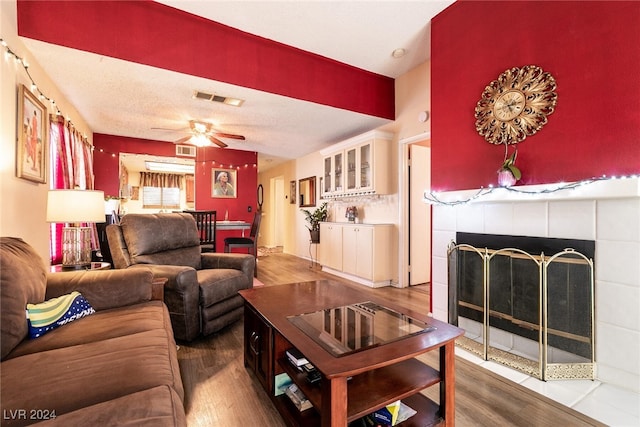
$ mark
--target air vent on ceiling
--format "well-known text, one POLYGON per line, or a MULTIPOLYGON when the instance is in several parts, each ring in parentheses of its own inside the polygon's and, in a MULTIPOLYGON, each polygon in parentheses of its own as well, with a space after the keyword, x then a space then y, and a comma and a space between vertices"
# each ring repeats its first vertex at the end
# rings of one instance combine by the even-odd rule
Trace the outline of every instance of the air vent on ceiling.
POLYGON ((194 146, 182 145, 176 145, 176 155, 179 156, 192 157, 196 157, 196 147, 194 146))
POLYGON ((217 95, 195 90, 193 94, 193 98, 198 99, 221 103, 225 104, 239 107, 243 104, 244 100, 236 98, 228 97, 217 95))

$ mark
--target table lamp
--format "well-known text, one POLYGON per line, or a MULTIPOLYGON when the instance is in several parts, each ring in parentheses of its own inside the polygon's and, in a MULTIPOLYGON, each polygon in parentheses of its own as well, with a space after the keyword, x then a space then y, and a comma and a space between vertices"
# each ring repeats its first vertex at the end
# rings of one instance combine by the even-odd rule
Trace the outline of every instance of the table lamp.
POLYGON ((91 190, 50 190, 48 194, 47 213, 46 218, 47 222, 56 223, 65 223, 62 234, 63 268, 76 269, 85 267, 91 263, 91 227, 81 226, 81 223, 96 222, 105 222, 104 203, 104 192, 91 190))

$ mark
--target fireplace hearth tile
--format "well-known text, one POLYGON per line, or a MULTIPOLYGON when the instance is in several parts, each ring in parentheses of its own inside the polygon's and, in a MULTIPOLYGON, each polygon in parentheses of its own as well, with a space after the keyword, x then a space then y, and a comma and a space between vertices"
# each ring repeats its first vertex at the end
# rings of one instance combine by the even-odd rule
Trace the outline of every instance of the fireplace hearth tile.
POLYGON ((549 203, 549 236, 573 239, 595 240, 595 230, 593 226, 595 222, 595 201, 555 201, 549 203))
POLYGON ((537 236, 544 237, 548 236, 548 228, 547 215, 548 203, 544 202, 533 202, 529 203, 513 203, 513 231, 509 234, 515 234, 531 236, 537 236))
POLYGON ((597 216, 596 231, 598 239, 607 240, 632 241, 640 241, 640 199, 636 200, 611 200, 599 201, 597 207, 597 216))
POLYGON ((597 381, 585 380, 577 380, 558 382, 546 382, 538 380, 534 378, 528 378, 520 384, 535 392, 543 395, 568 407, 572 407, 587 396, 591 392, 601 384, 597 381))
POLYGON ((628 285, 638 288, 640 285, 640 253, 640 242, 610 241, 605 241, 601 240, 596 242, 596 247, 597 257, 596 262, 597 280, 628 285))

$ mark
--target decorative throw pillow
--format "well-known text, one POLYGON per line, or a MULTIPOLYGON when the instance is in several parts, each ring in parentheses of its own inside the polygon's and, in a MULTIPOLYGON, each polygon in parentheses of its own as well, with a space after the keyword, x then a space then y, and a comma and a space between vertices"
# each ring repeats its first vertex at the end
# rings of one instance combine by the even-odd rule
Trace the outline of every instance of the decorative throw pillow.
POLYGON ((37 338, 58 327, 91 314, 95 313, 95 311, 84 297, 77 291, 70 294, 51 299, 39 304, 27 304, 27 317, 29 329, 29 334, 31 338, 37 338))

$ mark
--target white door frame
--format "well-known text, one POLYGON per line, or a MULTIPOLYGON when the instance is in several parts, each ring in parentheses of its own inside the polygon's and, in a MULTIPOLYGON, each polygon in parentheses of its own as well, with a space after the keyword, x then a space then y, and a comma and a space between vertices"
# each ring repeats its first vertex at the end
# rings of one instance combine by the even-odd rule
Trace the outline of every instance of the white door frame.
POLYGON ((282 238, 284 234, 283 230, 284 214, 284 176, 280 175, 270 179, 271 211, 271 217, 269 222, 270 226, 270 237, 267 246, 272 247, 279 246, 284 244, 282 238))
POLYGON ((432 138, 430 132, 425 132, 414 136, 402 139, 398 141, 399 181, 398 191, 399 191, 399 243, 398 276, 398 287, 404 288, 409 286, 409 253, 408 249, 409 209, 407 208, 409 203, 408 191, 409 181, 409 164, 408 160, 409 144, 425 140, 432 138))

